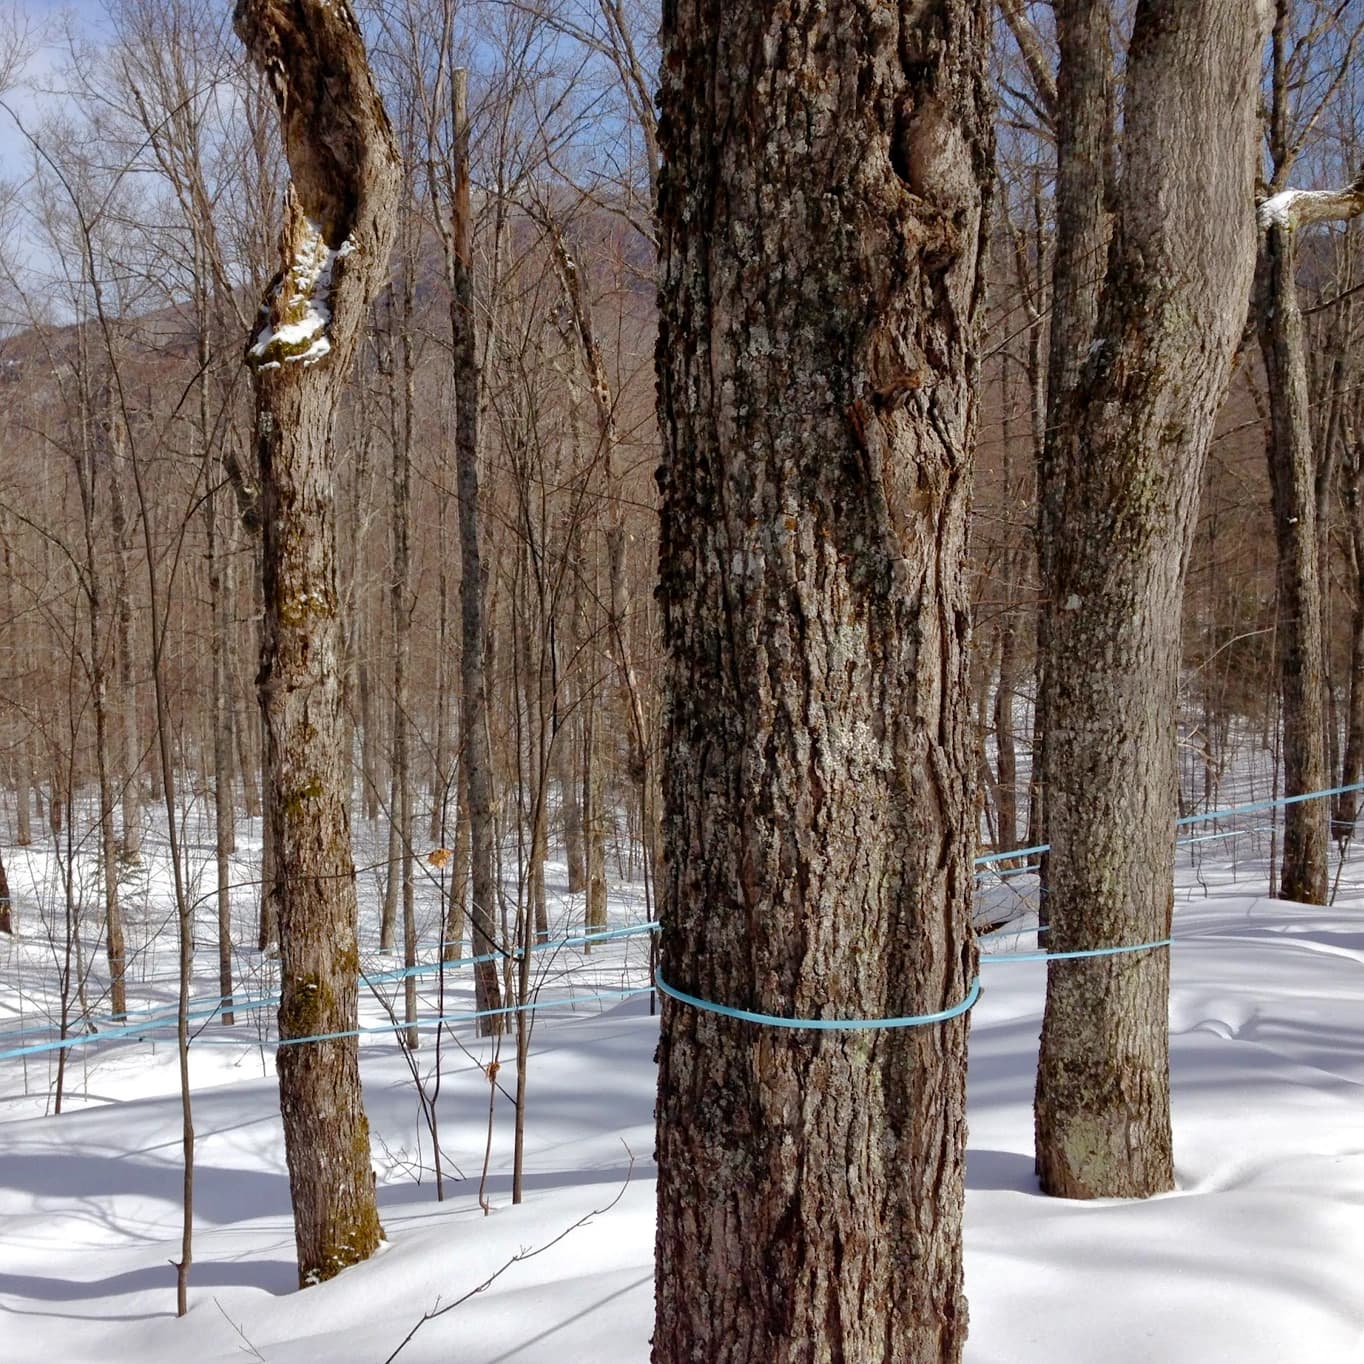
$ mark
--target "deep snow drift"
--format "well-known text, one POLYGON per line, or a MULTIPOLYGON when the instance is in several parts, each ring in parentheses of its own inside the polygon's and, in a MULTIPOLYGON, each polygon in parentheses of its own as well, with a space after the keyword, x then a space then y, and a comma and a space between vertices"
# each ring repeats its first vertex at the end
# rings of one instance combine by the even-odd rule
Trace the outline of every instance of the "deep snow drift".
MULTIPOLYGON (((647 996, 592 998, 646 979, 648 941, 642 936, 543 954, 536 962, 544 1000, 579 1001, 538 1015, 530 1060, 526 1201, 511 1206, 511 1105, 499 1096, 485 1191, 489 1214, 479 1204, 493 1046, 462 1023, 443 1041, 440 1135, 448 1172, 445 1203, 435 1202, 431 1146, 408 1069, 391 1035, 366 1034, 361 1055, 388 1246, 376 1260, 299 1294, 271 1048, 258 1040, 270 1012, 241 1017, 233 1030, 206 1023, 192 1051, 197 1151, 195 1261, 188 1318, 173 1317, 181 1176, 175 1047, 166 1032, 72 1051, 67 1113, 46 1114, 54 1053, 0 1061, 0 1360, 75 1361, 385 1361, 426 1312, 470 1292, 521 1251, 545 1250, 508 1267, 488 1288, 420 1328, 397 1357, 409 1361, 635 1364, 648 1359, 652 1309, 654 1020, 647 996)), ((1233 882, 1229 852, 1211 852, 1196 875, 1182 856, 1171 1008, 1177 1193, 1142 1203, 1065 1204, 1038 1195, 1032 1173, 1030 1100, 1046 968, 1038 962, 987 967, 972 1025, 966 1259, 971 1318, 969 1364, 1310 1364, 1364 1360, 1364 866, 1348 866, 1336 908, 1314 909, 1263 899, 1264 867, 1243 856, 1233 882)), ((0 944, 0 1049, 41 1038, 55 958, 38 913, 59 918, 50 861, 37 853, 10 866, 24 938, 0 944)), ((164 868, 154 864, 127 898, 145 950, 131 1008, 149 1008, 167 999, 170 951, 155 931, 166 915, 164 868)), ((216 994, 206 903, 197 994, 216 994)), ((445 1013, 473 1006, 467 974, 445 982, 445 1013)), ((643 921, 644 903, 623 895, 613 902, 613 925, 643 921)), ((1006 951, 1036 943, 1024 921, 985 946, 1006 951)), ((258 994, 268 990, 270 962, 243 954, 258 994)), ((559 894, 560 928, 573 929, 574 901, 559 894)), ((250 892, 243 891, 241 937, 250 940, 250 892)), ((502 1083, 512 1076, 510 1038, 501 1045, 502 1083)), ((425 1034, 419 1063, 430 1070, 435 1035, 425 1034)), ((362 1022, 377 1027, 384 1015, 370 998, 362 1022)), ((423 996, 435 1012, 437 981, 423 978, 423 996)))

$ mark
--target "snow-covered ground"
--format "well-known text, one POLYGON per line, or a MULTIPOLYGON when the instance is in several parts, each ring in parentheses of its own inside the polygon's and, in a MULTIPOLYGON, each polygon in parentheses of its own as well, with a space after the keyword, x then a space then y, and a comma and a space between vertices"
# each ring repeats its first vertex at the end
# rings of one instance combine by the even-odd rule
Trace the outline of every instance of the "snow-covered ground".
MULTIPOLYGON (((427 1313, 495 1280, 415 1332, 398 1359, 473 1363, 638 1364, 648 1358, 652 1311, 654 1020, 647 996, 591 998, 645 979, 648 940, 642 935, 538 957, 543 999, 563 1004, 537 1017, 530 1058, 525 1202, 511 1205, 511 1104, 499 1096, 484 1192, 490 1211, 480 1205, 493 1045, 460 1023, 443 1042, 439 1132, 448 1172, 445 1202, 436 1203, 430 1142, 411 1075, 391 1036, 365 1036, 362 1063, 388 1247, 374 1260, 306 1292, 295 1292, 292 1232, 266 1008, 227 1029, 208 1021, 191 1052, 197 1145, 195 1259, 187 1318, 172 1315, 180 1232, 180 1121, 174 1042, 167 1031, 72 1050, 65 1113, 49 1113, 55 1052, 0 1061, 0 1361, 85 1361, 386 1361, 427 1313)), ((990 966, 972 1024, 966 1255, 971 1364, 1339 1364, 1364 1358, 1364 864, 1347 866, 1335 908, 1313 909, 1264 899, 1264 863, 1241 841, 1195 845, 1181 853, 1171 1009, 1177 1192, 1142 1203, 1066 1203, 1041 1197, 1033 1181, 1031 1095, 1045 968, 1040 962, 990 966)), ((52 859, 38 853, 8 859, 24 937, 0 944, 0 1051, 43 1039, 62 938, 42 931, 62 917, 52 859)), ((145 945, 131 1007, 153 1010, 168 998, 169 947, 154 930, 167 913, 163 864, 128 882, 134 942, 145 945)), ((195 994, 217 994, 207 901, 195 994)), ((271 962, 244 952, 239 965, 261 998, 269 990, 271 962)), ((573 932, 576 906, 551 868, 558 930, 573 932)), ((642 897, 622 894, 612 904, 614 927, 644 919, 642 897)), ((991 907, 1027 914, 1027 878, 1013 891, 991 890, 991 907)), ((445 981, 445 1013, 472 1006, 466 975, 445 981)), ((1023 926, 985 945, 1005 951, 1036 942, 1023 926)), ((362 908, 372 933, 376 887, 362 877, 362 908)), ((241 895, 239 931, 249 941, 250 894, 241 895)), ((435 976, 421 980, 430 1009, 440 1007, 435 976)), ((377 1027, 383 1010, 370 996, 363 1021, 377 1027)), ((438 886, 421 899, 429 933, 438 886)), ((434 1034, 425 1033, 421 1066, 432 1066, 434 1034)), ((241 868, 246 881, 253 843, 245 829, 241 868)), ((371 954, 370 970, 391 970, 397 962, 371 954)), ((91 1013, 101 1011, 92 970, 91 1013)))

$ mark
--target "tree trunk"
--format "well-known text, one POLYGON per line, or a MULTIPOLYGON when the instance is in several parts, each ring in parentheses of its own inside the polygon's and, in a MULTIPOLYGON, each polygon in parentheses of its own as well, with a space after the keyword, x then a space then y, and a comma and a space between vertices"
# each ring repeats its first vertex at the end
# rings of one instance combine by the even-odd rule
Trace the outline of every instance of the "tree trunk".
MULTIPOLYGON (((667 654, 661 983, 718 1004, 789 1018, 886 1019, 948 1010, 968 998, 976 966, 970 930, 972 772, 964 557, 991 124, 986 72, 991 5, 972 0, 890 9, 871 0, 833 0, 823 6, 665 6, 663 38, 659 412, 664 438, 660 597, 667 654)), ((959 1360, 967 1327, 961 1274, 966 1018, 915 1028, 813 1031, 740 1023, 665 997, 659 1057, 655 1364, 959 1360)))
POLYGON ((379 779, 376 752, 375 716, 377 708, 374 704, 370 677, 368 631, 362 631, 361 652, 357 667, 357 686, 360 710, 362 791, 364 818, 371 823, 379 816, 379 779))
POLYGON ((449 766, 448 679, 447 672, 449 657, 448 635, 449 599, 448 551, 446 532, 446 512, 447 490, 443 486, 436 491, 439 498, 438 523, 438 617, 435 668, 435 729, 432 758, 432 796, 427 838, 435 848, 444 847, 447 839, 451 781, 449 766))
MULTIPOLYGON (((1347 420, 1342 433, 1344 449, 1342 492, 1348 535, 1347 573, 1351 603, 1351 643, 1345 744, 1341 767, 1341 785, 1350 786, 1364 781, 1364 443, 1347 420)), ((1361 792, 1342 792, 1337 799, 1333 813, 1333 835, 1340 844, 1353 837, 1361 803, 1361 792)))
MULTIPOLYGON (((277 950, 279 943, 279 911, 280 895, 279 870, 275 852, 274 825, 267 808, 263 812, 260 894, 258 913, 257 947, 262 953, 277 950)), ((268 774, 263 772, 262 799, 268 804, 270 797, 268 774)))
POLYGON ((118 877, 119 861, 114 819, 115 800, 112 774, 107 660, 102 621, 103 596, 94 535, 93 504, 97 467, 111 468, 110 449, 116 437, 112 434, 113 416, 111 411, 94 416, 95 434, 89 462, 81 482, 81 495, 85 511, 87 556, 85 577, 90 653, 90 678, 95 726, 95 752, 100 808, 100 844, 105 912, 106 949, 110 978, 110 999, 112 1016, 121 1019, 126 1013, 126 956, 118 877))
MULTIPOLYGON (((1006 600, 1003 617, 999 625, 999 659, 992 718, 996 749, 996 848, 1001 851, 1017 848, 1017 766, 1014 709, 1023 670, 1016 618, 1022 606, 1015 599, 1024 579, 1026 548, 1008 543, 1002 553, 1002 575, 1005 585, 1006 600)), ((1000 366, 1000 387, 1003 446, 1001 455, 1004 497, 1011 500, 1014 491, 1012 446, 1013 435, 1010 403, 1009 366, 1006 358, 1000 366)))
POLYGON ((222 557, 218 539, 217 498, 210 496, 204 503, 211 640, 212 695, 211 710, 214 783, 216 890, 220 1003, 224 1025, 233 1025, 236 1019, 232 1006, 233 982, 230 857, 235 847, 235 816, 232 771, 231 699, 228 690, 227 646, 228 616, 222 577, 222 557))
POLYGON ((585 882, 585 904, 584 923, 588 933, 604 929, 607 923, 607 893, 605 855, 606 815, 604 811, 602 765, 597 733, 597 715, 595 706, 589 704, 583 716, 583 737, 581 807, 585 844, 584 864, 585 882))
MULTIPOLYGON (((555 750, 562 811, 568 892, 576 895, 588 888, 582 779, 584 772, 584 716, 592 711, 592 686, 583 659, 591 634, 586 622, 586 585, 588 568, 584 551, 584 526, 576 520, 569 526, 565 551, 568 577, 571 581, 568 610, 558 632, 562 658, 569 662, 561 693, 560 729, 555 750)), ((570 358, 565 366, 568 439, 570 467, 581 471, 586 484, 591 478, 591 463, 584 464, 580 390, 576 377, 577 366, 570 358)))
POLYGON ((49 830, 54 838, 59 838, 63 831, 65 810, 69 802, 69 787, 55 764, 49 786, 48 813, 49 830))
MULTIPOLYGON (((1296 284, 1296 233, 1301 227, 1324 221, 1344 221, 1364 212, 1364 169, 1350 186, 1341 190, 1306 192, 1282 189, 1259 207, 1261 235, 1256 275, 1255 320, 1269 389, 1270 430, 1267 444, 1278 554, 1276 631, 1280 680, 1285 795, 1293 796, 1323 789, 1327 786, 1324 543, 1329 461, 1314 450, 1303 321, 1296 284)), ((1279 888, 1281 898, 1319 904, 1327 902, 1328 808, 1324 799, 1286 806, 1279 888)), ((1296 156, 1286 129, 1290 79, 1285 68, 1289 7, 1280 1, 1274 35, 1274 79, 1269 138, 1277 188, 1296 156)))
POLYGON ((24 736, 20 742, 18 756, 18 775, 16 791, 17 808, 16 813, 16 844, 22 848, 32 845, 32 829, 31 816, 34 797, 40 798, 34 779, 32 724, 26 715, 23 721, 25 729, 24 736))
MULTIPOLYGON (((24 709, 19 714, 20 730, 14 753, 16 807, 16 844, 21 847, 31 846, 32 840, 31 814, 33 787, 33 725, 31 715, 24 709)), ((30 657, 29 639, 32 625, 20 620, 14 592, 16 578, 11 553, 11 533, 7 527, 0 526, 0 565, 3 569, 5 581, 5 608, 11 625, 12 655, 16 672, 20 678, 27 679, 29 675, 30 657)))
MULTIPOLYGON (((1323 661, 1323 585, 1319 575, 1320 550, 1316 490, 1316 461, 1310 426, 1309 392, 1302 317, 1297 296, 1294 226, 1270 224, 1261 236, 1255 283, 1255 320, 1268 386, 1270 425, 1266 443, 1277 551, 1277 594, 1276 631, 1282 714, 1283 791, 1289 797, 1323 789, 1327 786, 1323 661)), ((1322 799, 1285 806, 1279 889, 1282 899, 1324 905, 1328 890, 1328 804, 1322 799)))
POLYGON ((467 813, 466 766, 461 762, 457 780, 459 798, 455 824, 455 836, 451 869, 451 881, 446 911, 445 934, 443 957, 447 962, 458 960, 462 952, 466 926, 470 871, 470 850, 471 838, 467 813))
POLYGON ((371 77, 358 27, 344 0, 240 0, 233 22, 253 61, 268 75, 277 100, 292 181, 281 245, 285 265, 269 290, 247 357, 254 371, 264 547, 264 635, 259 687, 266 729, 267 811, 273 829, 279 893, 281 976, 279 1072, 287 1158, 294 1209, 300 1284, 326 1279, 375 1252, 381 1237, 358 1067, 356 894, 340 736, 340 638, 335 543, 332 425, 366 309, 384 281, 393 235, 400 174, 394 138, 371 77))
MULTIPOLYGON (((627 531, 624 517, 628 500, 619 487, 618 451, 619 439, 615 419, 615 402, 600 344, 596 338, 591 304, 583 271, 569 248, 556 221, 546 218, 555 267, 570 314, 596 419, 597 439, 594 461, 600 458, 608 493, 605 533, 608 573, 606 625, 610 658, 617 674, 622 712, 630 719, 627 727, 631 770, 638 783, 644 843, 652 859, 660 842, 652 825, 657 813, 657 802, 650 799, 650 789, 654 781, 648 733, 630 639, 631 593, 626 571, 627 531)), ((601 922, 605 922, 605 902, 603 897, 601 922)))
MULTIPOLYGON (((1176 783, 1175 712, 1182 592, 1207 444, 1242 325, 1253 260, 1252 199, 1256 79, 1264 25, 1245 0, 1149 0, 1138 5, 1126 65, 1126 102, 1116 225, 1094 334, 1081 373, 1054 420, 1048 467, 1051 534, 1045 562, 1044 777, 1049 855, 1045 891, 1055 952, 1126 946, 1167 939, 1171 921, 1176 783)), ((1050 962, 1036 1097, 1037 1157, 1043 1190, 1068 1197, 1145 1196, 1171 1187, 1173 1179, 1168 1070, 1168 952, 1159 950, 1050 962)), ((1100 31, 1063 39, 1060 90, 1072 80, 1068 62, 1092 63, 1086 44, 1107 43, 1106 20, 1100 31)), ((1070 191, 1093 199, 1098 165, 1070 191)), ((1058 142, 1066 146, 1067 105, 1063 97, 1058 142)))
POLYGON ((232 690, 232 730, 237 749, 237 768, 240 776, 243 800, 243 810, 248 820, 254 820, 262 815, 262 801, 258 780, 261 770, 258 734, 261 723, 258 710, 254 708, 240 709, 237 702, 238 695, 235 674, 229 679, 232 690))
MULTIPOLYGON (((398 763, 406 757, 397 752, 398 742, 395 734, 394 751, 391 755, 389 789, 386 808, 387 822, 384 892, 381 904, 379 951, 390 952, 394 949, 397 911, 402 874, 403 857, 400 810, 402 795, 398 763)), ((395 726, 399 723, 395 705, 395 726)))
POLYGON ((585 888, 584 826, 579 777, 581 769, 580 758, 582 747, 578 740, 581 730, 573 705, 577 687, 570 684, 563 691, 565 711, 554 739, 554 761, 562 815, 564 852, 567 872, 567 889, 570 894, 580 894, 585 888))
POLYGON ((14 923, 10 888, 2 855, 0 855, 0 932, 13 935, 14 931, 14 923))
POLYGON ((411 625, 414 606, 411 579, 411 483, 413 434, 415 422, 414 366, 412 339, 416 247, 405 243, 397 375, 401 382, 401 425, 393 454, 393 568, 392 607, 394 638, 394 704, 393 759, 397 790, 390 816, 399 831, 399 865, 390 864, 390 880, 400 873, 404 953, 404 1017, 409 1026, 404 1039, 408 1048, 415 1051, 421 1041, 417 1027, 417 980, 413 971, 417 964, 417 933, 415 916, 414 803, 411 752, 412 727, 409 714, 409 676, 411 669, 411 625))
MULTIPOLYGON (((1055 123, 1057 170, 1054 207, 1056 221, 1045 386, 1044 438, 1039 449, 1036 554, 1044 598, 1037 622, 1037 695, 1034 712, 1032 794, 1027 842, 1031 847, 1048 841, 1045 751, 1049 733, 1045 677, 1050 651, 1047 634, 1051 617, 1045 597, 1052 576, 1051 559, 1067 477, 1058 443, 1063 433, 1062 411, 1076 388, 1096 324, 1110 233, 1114 167, 1115 94, 1110 42, 1111 0, 1057 0, 1055 21, 1060 60, 1055 89, 1055 123)), ((1049 905, 1044 895, 1039 907, 1039 923, 1048 923, 1049 905)), ((1041 855, 1042 881, 1046 884, 1048 852, 1041 855)))
MULTIPOLYGON (((515 671, 519 674, 524 741, 518 745, 518 767, 524 771, 518 782, 525 808, 520 817, 529 825, 530 837, 525 856, 526 912, 532 916, 535 942, 549 941, 545 872, 547 849, 546 806, 549 746, 549 721, 552 705, 546 660, 550 645, 543 590, 536 577, 536 545, 532 538, 536 529, 523 511, 521 554, 514 591, 514 655, 520 655, 515 671)), ((529 942, 529 934, 517 935, 529 942)))
POLYGON ((114 577, 116 649, 122 753, 118 766, 121 783, 122 827, 119 855, 126 864, 140 863, 141 829, 141 805, 138 779, 141 767, 137 690, 133 668, 133 613, 131 587, 131 561, 133 526, 128 517, 122 489, 124 453, 120 429, 115 425, 110 445, 116 457, 110 471, 111 524, 116 552, 114 577))
MULTIPOLYGON (((455 72, 456 181, 452 216, 452 250, 453 294, 451 313, 455 395, 457 412, 455 448, 461 553, 462 691, 461 722, 471 838, 472 944, 474 956, 487 956, 496 950, 496 886, 492 765, 486 710, 485 589, 480 541, 478 449, 478 372, 470 236, 468 123, 466 105, 467 74, 462 70, 455 72)), ((475 966, 476 1009, 482 1011, 499 1010, 502 1001, 496 960, 487 960, 475 966)), ((505 1030, 502 1017, 484 1017, 479 1020, 479 1032, 486 1036, 505 1030)))

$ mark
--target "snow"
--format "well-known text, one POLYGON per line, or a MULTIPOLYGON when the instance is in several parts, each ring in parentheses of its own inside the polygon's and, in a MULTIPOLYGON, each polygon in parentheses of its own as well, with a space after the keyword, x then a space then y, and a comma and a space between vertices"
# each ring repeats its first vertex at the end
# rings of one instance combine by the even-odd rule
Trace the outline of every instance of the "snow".
MULTIPOLYGON (((538 1016, 530 1058, 525 1202, 511 1205, 511 1106, 499 1098, 483 1210, 478 1201, 494 1044, 461 1024, 444 1044, 439 1130, 450 1169, 445 1203, 435 1202, 430 1144, 412 1080, 392 1037, 365 1036, 361 1054, 387 1247, 373 1261, 298 1293, 272 1050, 259 1039, 270 1013, 206 1028, 191 1053, 197 1135, 195 1258, 187 1318, 172 1315, 180 1230, 180 1127, 174 1043, 164 1035, 72 1051, 70 1112, 46 1113, 52 1055, 0 1061, 0 1359, 177 1364, 262 1358, 278 1364, 386 1360, 426 1313, 475 1289, 520 1253, 557 1243, 508 1267, 483 1291, 419 1328, 399 1359, 477 1364, 637 1364, 648 1359, 652 1312, 654 1048, 658 1031, 646 994, 621 1001, 587 998, 643 979, 646 935, 536 958, 544 998, 580 1002, 538 1016)), ((966 1270, 971 1319, 967 1364, 1339 1364, 1364 1358, 1364 935, 1364 862, 1347 865, 1337 906, 1317 909, 1264 899, 1264 860, 1220 842, 1180 850, 1171 1008, 1177 1192, 1144 1202, 1069 1203, 1041 1197, 1033 1180, 1031 1094, 1046 967, 1038 962, 987 967, 971 1034, 966 1270)), ((0 944, 0 1048, 42 1021, 53 958, 38 916, 61 917, 50 855, 9 856, 24 939, 0 944)), ((133 1009, 166 999, 171 955, 159 945, 168 870, 161 860, 124 888, 139 975, 133 1009)), ((995 882, 981 898, 984 916, 1009 927, 983 944, 991 952, 1035 946, 1032 875, 995 882)), ((567 895, 561 866, 550 866, 558 931, 581 925, 581 898, 567 895)), ((198 994, 215 995, 210 895, 204 896, 198 994)), ((641 922, 646 905, 628 884, 612 902, 612 926, 641 922)), ((463 975, 445 982, 444 1010, 467 1008, 473 987, 463 975)), ((268 991, 274 963, 245 951, 238 965, 268 991)), ((259 822, 242 825, 241 881, 259 850, 259 822)), ((368 872, 360 877, 368 933, 378 898, 368 872)), ((251 897, 244 889, 235 910, 246 941, 251 897)), ((502 1079, 511 1076, 511 1038, 501 1042, 502 1079)), ((382 1009, 369 999, 362 1023, 381 1022, 382 1009)), ((206 817, 192 846, 211 848, 206 817)), ((432 1008, 438 983, 421 979, 432 1008)), ((428 1035, 419 1062, 433 1064, 428 1035)))
POLYGON ((1292 225, 1293 209, 1301 191, 1289 190, 1278 193, 1263 201, 1259 206, 1257 212, 1258 225, 1263 229, 1273 226, 1285 227, 1292 225))
POLYGON ((326 333, 331 320, 330 293, 335 261, 354 247, 350 238, 336 251, 328 247, 317 225, 308 219, 288 274, 276 288, 275 295, 293 315, 289 321, 271 325, 267 315, 255 340, 247 352, 248 361, 258 370, 274 369, 285 363, 313 364, 330 353, 331 345, 326 333))
POLYGON ((1275 226, 1289 228, 1327 219, 1345 219, 1360 212, 1359 195, 1352 187, 1345 189, 1317 190, 1285 190, 1270 197, 1261 203, 1257 211, 1257 223, 1262 230, 1275 226))

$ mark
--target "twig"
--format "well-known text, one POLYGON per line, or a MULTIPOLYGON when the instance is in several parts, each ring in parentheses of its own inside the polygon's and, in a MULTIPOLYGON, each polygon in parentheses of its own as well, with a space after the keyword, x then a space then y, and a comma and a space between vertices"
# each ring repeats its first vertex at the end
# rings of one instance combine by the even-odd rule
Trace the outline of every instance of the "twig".
MULTIPOLYGON (((417 1055, 407 1043, 405 1032, 408 1025, 406 1021, 400 1024, 393 1004, 363 970, 359 974, 375 1000, 393 1025, 395 1039, 408 1068, 417 1093, 424 1120, 432 1137, 434 1168, 439 1190, 443 1177, 443 1154, 440 1146, 438 1126, 435 1107, 439 1091, 439 1051, 437 1051, 436 1085, 434 1092, 428 1091, 426 1078, 422 1075, 417 1055)), ((458 1178, 464 1178, 463 1171, 452 1161, 450 1166, 458 1178)), ((417 1183, 420 1183, 420 1158, 415 1168, 418 1172, 417 1183)))
POLYGON ((593 1219, 610 1211, 620 1202, 631 1181, 635 1159, 627 1144, 622 1141, 629 1159, 628 1167, 622 1184, 612 1199, 604 1205, 590 1211, 565 1228, 550 1240, 535 1248, 523 1248, 507 1260, 485 1280, 456 1299, 444 1305, 437 1299, 436 1304, 419 1319, 391 1354, 385 1359, 384 1364, 391 1364, 425 1324, 454 1310, 475 1296, 485 1291, 512 1267, 548 1251, 576 1230, 590 1223, 593 1219))
POLYGON ((243 1343, 239 1348, 248 1353, 263 1364, 266 1364, 265 1358, 246 1335, 241 1325, 232 1319, 215 1296, 213 1302, 228 1323, 237 1332, 243 1343))

